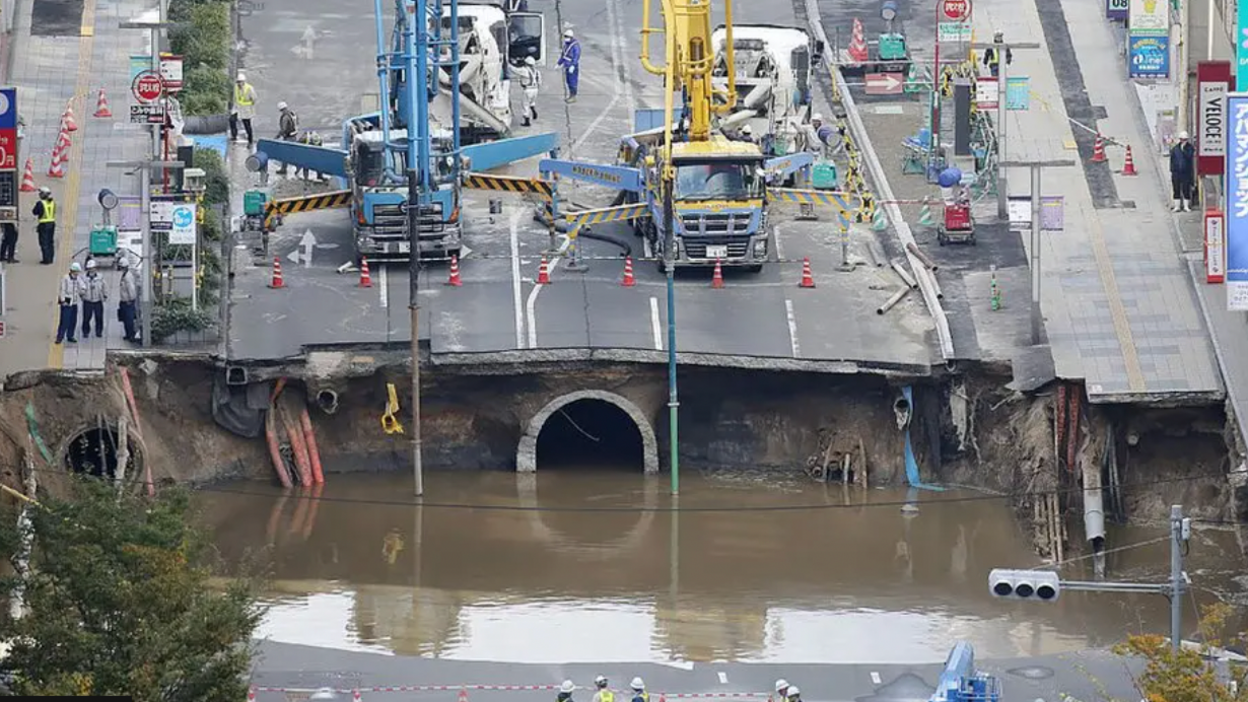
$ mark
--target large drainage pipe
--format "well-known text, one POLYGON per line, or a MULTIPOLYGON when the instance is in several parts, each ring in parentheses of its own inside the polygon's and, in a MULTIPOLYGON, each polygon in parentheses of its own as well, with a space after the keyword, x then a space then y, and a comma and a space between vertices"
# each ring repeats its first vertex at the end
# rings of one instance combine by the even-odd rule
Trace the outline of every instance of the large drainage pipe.
POLYGON ((316 393, 316 402, 318 407, 324 412, 331 415, 337 411, 339 404, 339 397, 337 392, 331 389, 323 389, 316 393))

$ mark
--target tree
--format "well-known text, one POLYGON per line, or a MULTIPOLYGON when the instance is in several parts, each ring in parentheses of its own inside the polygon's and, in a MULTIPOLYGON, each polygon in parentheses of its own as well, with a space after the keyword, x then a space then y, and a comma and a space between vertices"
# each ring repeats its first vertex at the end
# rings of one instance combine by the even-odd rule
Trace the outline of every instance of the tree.
POLYGON ((1119 655, 1135 657, 1143 660, 1144 668, 1134 681, 1145 702, 1248 702, 1248 685, 1244 685, 1248 670, 1239 665, 1220 669, 1212 661, 1211 651, 1222 644, 1215 636, 1223 630, 1232 609, 1224 604, 1216 604, 1204 608, 1199 628, 1203 644, 1198 648, 1182 647, 1177 653, 1173 651, 1169 639, 1158 635, 1134 635, 1114 648, 1119 655))
MULTIPOLYGON (((213 589, 205 566, 208 544, 194 526, 187 492, 169 489, 156 498, 147 499, 117 491, 105 481, 77 477, 71 481, 71 500, 41 499, 41 508, 30 510, 35 536, 28 578, 24 587, 27 615, 0 625, 0 636, 14 645, 2 666, 14 676, 13 691, 19 695, 129 695, 141 702, 192 702, 245 700, 253 648, 251 638, 262 614, 251 581, 237 579, 223 589, 213 589)), ((9 554, 18 553, 17 517, 5 513, 0 528, 0 546, 9 554)), ((12 577, 5 584, 10 594, 19 581, 12 577)))

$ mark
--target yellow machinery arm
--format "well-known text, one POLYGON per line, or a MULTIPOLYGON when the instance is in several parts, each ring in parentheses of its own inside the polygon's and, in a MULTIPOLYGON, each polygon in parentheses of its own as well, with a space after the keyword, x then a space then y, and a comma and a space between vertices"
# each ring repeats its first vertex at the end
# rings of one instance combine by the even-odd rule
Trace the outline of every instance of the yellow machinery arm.
MULTIPOLYGON (((682 88, 686 91, 689 109, 689 140, 695 143, 711 138, 711 114, 727 114, 734 108, 736 101, 735 71, 728 71, 728 86, 726 92, 717 91, 712 84, 712 64, 715 52, 711 42, 712 33, 710 0, 661 0, 664 29, 650 26, 650 0, 643 0, 643 15, 640 58, 643 66, 650 73, 665 76, 666 90, 665 109, 666 113, 665 146, 670 157, 670 133, 673 120, 673 93, 682 88), (663 33, 665 40, 666 66, 653 65, 649 56, 650 34, 663 33)), ((725 0, 726 58, 729 66, 734 66, 731 0, 725 0)))

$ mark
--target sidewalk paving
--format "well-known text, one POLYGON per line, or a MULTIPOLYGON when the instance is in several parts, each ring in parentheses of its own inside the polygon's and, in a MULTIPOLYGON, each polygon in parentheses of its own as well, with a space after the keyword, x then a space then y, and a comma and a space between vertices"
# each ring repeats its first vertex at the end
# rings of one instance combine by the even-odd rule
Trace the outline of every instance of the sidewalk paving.
POLYGON ((18 88, 19 111, 28 123, 18 165, 21 169, 32 156, 37 185, 49 185, 59 205, 56 260, 53 266, 39 266, 39 251, 30 209, 35 201, 32 193, 22 198, 18 264, 8 266, 7 337, 0 340, 0 379, 18 371, 46 368, 102 373, 106 349, 126 347, 116 315, 117 275, 106 263, 104 274, 110 285, 110 299, 105 308, 105 337, 100 339, 80 337, 77 345, 53 346, 57 312, 54 302, 58 283, 72 260, 84 261, 90 229, 103 216, 95 195, 105 186, 122 196, 138 194, 137 179, 124 177, 122 170, 106 167, 109 160, 137 160, 144 157, 149 139, 141 127, 128 125, 129 55, 147 52, 145 32, 119 29, 118 24, 149 9, 150 2, 128 0, 99 5, 95 0, 84 1, 78 33, 57 36, 31 35, 33 4, 50 0, 21 2, 12 37, 14 44, 10 83, 18 88), (63 180, 46 177, 61 114, 71 98, 78 130, 72 133, 73 144, 63 180), (105 88, 114 115, 112 119, 92 118, 99 88, 105 88))
MULTIPOLYGON (((1094 117, 1101 107, 1100 131, 1126 144, 1148 144, 1133 106, 1134 92, 1124 78, 1125 68, 1100 4, 1067 2, 1043 5, 1046 13, 1067 13, 1042 23, 1036 4, 991 0, 978 5, 975 20, 978 33, 1001 28, 1008 37, 1037 38, 1049 49, 1015 51, 1012 74, 1030 76, 1032 90, 1049 108, 1010 112, 1006 160, 1074 159, 1080 166, 1050 170, 1041 178, 1044 194, 1064 197, 1065 230, 1043 233, 1041 253, 1042 306, 1057 373, 1062 378, 1084 378, 1092 402, 1177 401, 1220 398, 1223 390, 1208 333, 1174 237, 1167 196, 1158 189, 1157 170, 1165 165, 1146 148, 1136 149, 1137 178, 1120 176, 1123 150, 1110 149, 1111 164, 1086 165, 1091 155, 1091 135, 1069 124, 1067 116, 1073 105, 1081 118, 1094 117)), ((1030 176, 1026 169, 1009 169, 1010 195, 1030 194, 1030 176)))

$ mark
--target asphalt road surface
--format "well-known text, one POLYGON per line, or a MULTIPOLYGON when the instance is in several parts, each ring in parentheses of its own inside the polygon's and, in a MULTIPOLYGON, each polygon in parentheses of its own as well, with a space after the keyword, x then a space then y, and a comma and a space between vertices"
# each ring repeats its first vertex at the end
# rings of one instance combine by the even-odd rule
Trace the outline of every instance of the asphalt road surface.
MULTIPOLYGON (((469 251, 461 263, 463 287, 447 287, 446 263, 428 262, 420 279, 421 336, 435 356, 485 360, 483 353, 624 350, 639 360, 663 358, 667 344, 666 283, 637 240, 622 225, 603 225, 595 230, 632 243, 637 286, 622 288, 623 251, 616 246, 581 239, 588 272, 569 272, 563 262, 553 266, 551 286, 534 286, 542 254, 550 245, 546 230, 531 219, 532 205, 516 196, 464 191, 465 239, 469 251), (490 220, 489 198, 503 199, 504 211, 490 220)), ((921 374, 932 363, 931 320, 918 294, 911 294, 889 313, 877 316, 875 309, 903 285, 893 272, 872 265, 864 232, 851 235, 851 271, 841 271, 840 231, 827 212, 816 222, 799 222, 782 208, 775 261, 760 274, 727 272, 725 289, 711 289, 709 271, 678 276, 676 290, 677 350, 723 362, 846 370, 867 366, 921 374), (810 257, 817 288, 800 290, 802 258, 810 257)), ((292 215, 272 240, 271 253, 282 260, 285 289, 272 291, 268 266, 246 266, 236 271, 230 298, 229 358, 240 361, 296 358, 309 344, 356 344, 410 341, 406 265, 373 270, 373 288, 359 288, 356 274, 335 272, 351 255, 351 232, 344 210, 292 215)), ((259 134, 276 131, 275 101, 285 98, 300 115, 302 124, 336 134, 343 116, 358 112, 365 93, 374 92, 372 14, 364 9, 344 14, 325 0, 270 0, 245 24, 247 74, 260 94, 259 134), (298 49, 303 35, 317 36, 311 58, 298 49)), ((559 74, 548 68, 537 130, 560 132, 565 157, 611 163, 621 134, 631 132, 633 108, 661 106, 660 79, 644 73, 638 60, 641 3, 614 4, 596 0, 532 1, 529 8, 545 13, 550 46, 558 40, 557 17, 577 31, 584 48, 579 102, 564 106, 559 74)), ((734 7, 737 22, 794 23, 790 4, 779 5, 734 7)), ((573 186, 570 199, 583 207, 606 206, 612 194, 586 186, 573 186)), ((515 165, 510 172, 536 174, 536 162, 515 165)))

